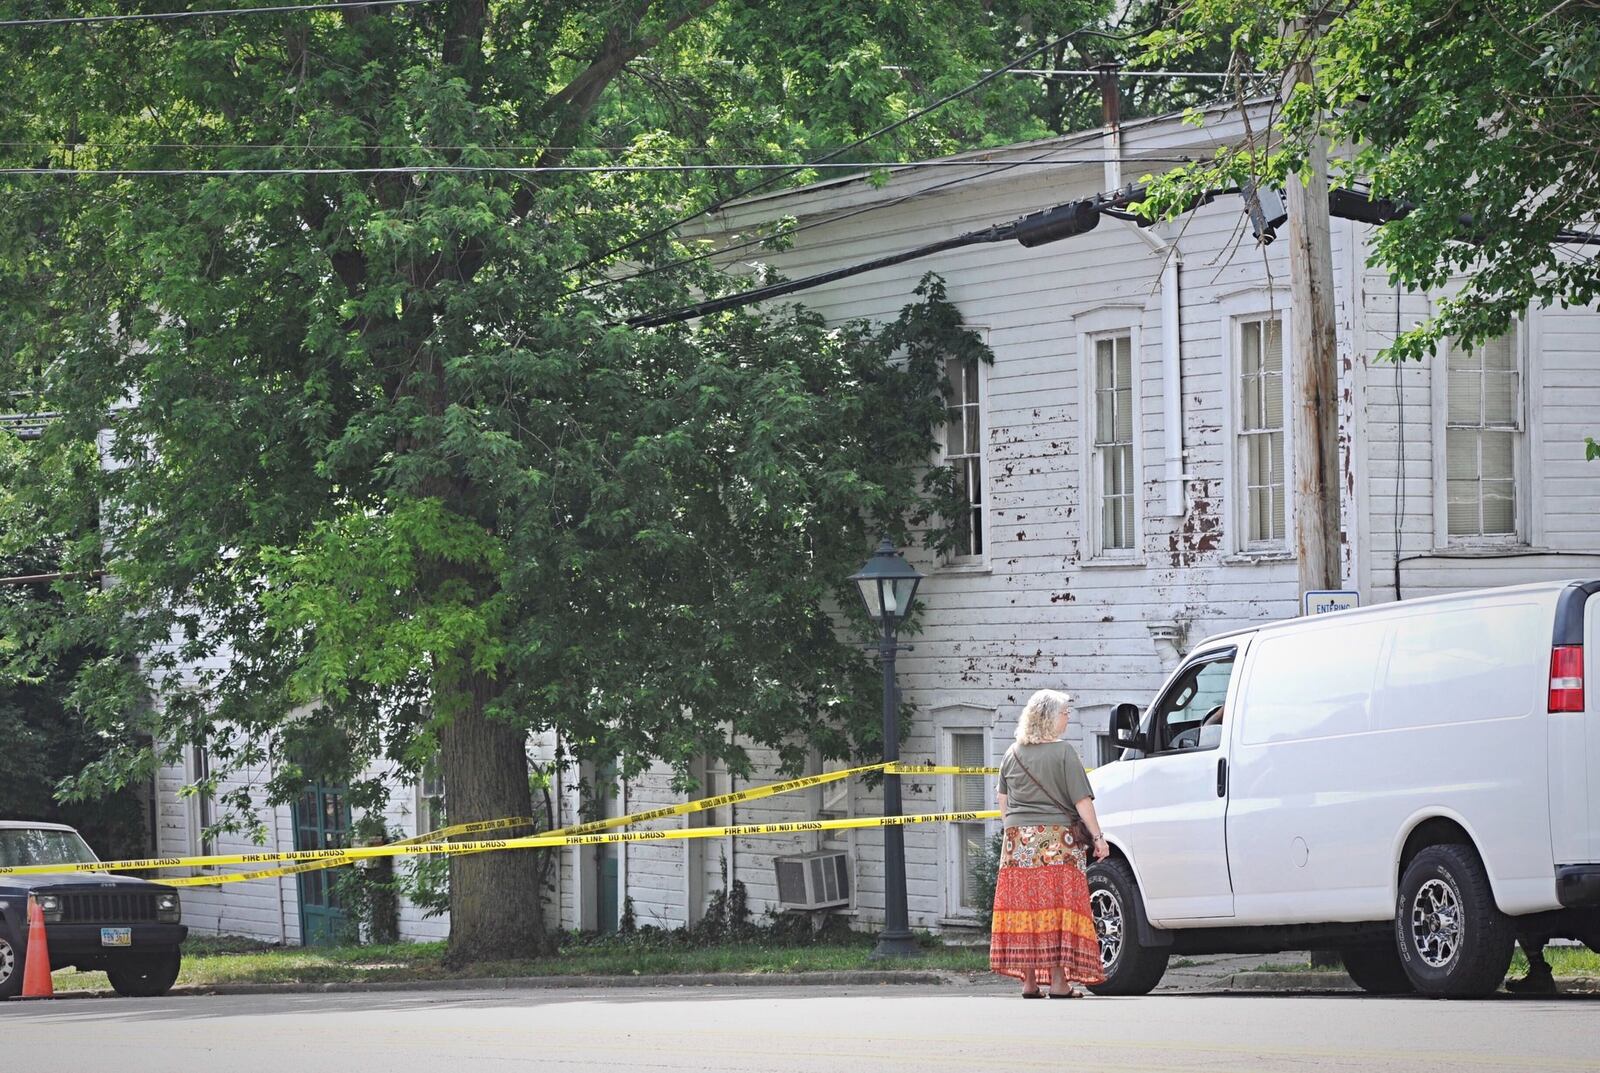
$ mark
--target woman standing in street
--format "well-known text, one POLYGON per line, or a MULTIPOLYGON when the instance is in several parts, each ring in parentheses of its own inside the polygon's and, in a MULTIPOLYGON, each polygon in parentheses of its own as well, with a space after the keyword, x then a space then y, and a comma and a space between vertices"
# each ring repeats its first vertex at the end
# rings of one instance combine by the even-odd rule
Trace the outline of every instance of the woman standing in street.
POLYGON ((1022 980, 1024 998, 1081 998, 1074 983, 1093 984, 1104 980, 1085 873, 1088 855, 1099 861, 1110 854, 1092 804, 1093 794, 1082 764, 1072 744, 1059 740, 1069 723, 1070 696, 1057 690, 1041 690, 1032 696, 1019 717, 1015 739, 1001 763, 998 789, 1004 832, 992 919, 991 970, 1022 980))

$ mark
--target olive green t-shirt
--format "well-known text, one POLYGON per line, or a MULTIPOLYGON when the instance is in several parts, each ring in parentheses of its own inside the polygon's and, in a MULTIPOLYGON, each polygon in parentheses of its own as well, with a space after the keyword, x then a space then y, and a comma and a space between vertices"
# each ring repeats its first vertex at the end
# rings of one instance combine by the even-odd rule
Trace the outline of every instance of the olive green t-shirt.
POLYGON ((1003 822, 1006 826, 1029 825, 1071 825, 1078 820, 1077 810, 1072 807, 1077 801, 1094 796, 1082 763, 1072 744, 1064 741, 1010 746, 1000 766, 999 791, 1007 795, 1003 822), (1067 812, 1050 800, 1052 796, 1066 808, 1067 812))

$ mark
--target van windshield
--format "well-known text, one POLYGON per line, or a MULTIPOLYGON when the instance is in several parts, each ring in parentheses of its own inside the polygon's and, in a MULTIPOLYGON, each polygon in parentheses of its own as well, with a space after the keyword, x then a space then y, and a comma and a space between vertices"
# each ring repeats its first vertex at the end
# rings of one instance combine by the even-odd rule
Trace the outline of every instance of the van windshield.
POLYGON ((58 865, 95 863, 98 859, 76 831, 39 828, 0 828, 0 867, 14 867, 36 865, 58 865))

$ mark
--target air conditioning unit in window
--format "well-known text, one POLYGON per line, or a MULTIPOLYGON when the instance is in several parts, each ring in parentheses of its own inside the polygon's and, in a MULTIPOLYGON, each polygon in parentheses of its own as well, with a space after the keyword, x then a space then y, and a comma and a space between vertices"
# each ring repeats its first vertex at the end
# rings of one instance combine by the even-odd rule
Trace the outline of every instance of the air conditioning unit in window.
POLYGON ((847 854, 839 851, 825 851, 774 858, 779 906, 784 909, 809 910, 848 905, 850 901, 850 878, 847 854))

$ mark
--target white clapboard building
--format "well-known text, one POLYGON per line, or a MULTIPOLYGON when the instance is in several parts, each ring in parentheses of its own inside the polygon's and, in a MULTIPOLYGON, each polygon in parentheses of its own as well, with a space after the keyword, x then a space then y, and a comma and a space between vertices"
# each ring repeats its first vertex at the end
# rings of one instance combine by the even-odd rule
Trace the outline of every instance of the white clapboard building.
MULTIPOLYGON (((1087 234, 1030 249, 1013 242, 976 245, 839 281, 795 296, 832 320, 894 318, 925 272, 939 272, 963 317, 992 347, 994 364, 955 370, 945 460, 966 469, 976 527, 964 553, 940 562, 913 548, 906 554, 924 573, 922 631, 900 664, 900 684, 917 714, 903 757, 965 765, 999 760, 1020 704, 1038 687, 1066 688, 1077 700, 1072 732, 1088 765, 1109 760, 1108 712, 1120 700, 1147 701, 1188 645, 1214 632, 1299 613, 1292 533, 1290 296, 1287 242, 1257 247, 1238 196, 1222 196, 1184 220, 1145 229, 1109 218, 1087 234)), ((1331 225, 1339 360, 1343 578, 1363 603, 1600 572, 1600 464, 1584 461, 1584 435, 1600 433, 1600 316, 1595 309, 1532 309, 1511 334, 1474 350, 1451 346, 1427 362, 1400 367, 1375 360, 1394 335, 1426 316, 1436 296, 1402 292, 1365 265, 1371 229, 1336 218, 1331 225)), ((1238 112, 1216 109, 1200 129, 1172 116, 1129 123, 1119 132, 1121 169, 1104 163, 1112 137, 1103 130, 963 156, 973 167, 898 168, 881 185, 851 176, 727 205, 696 237, 730 246, 779 218, 799 225, 789 250, 735 249, 724 267, 760 280, 769 267, 792 279, 851 265, 1093 195, 1245 135, 1238 112)), ((842 855, 829 874, 848 878, 843 891, 785 883, 786 901, 834 902, 864 928, 882 919, 882 837, 872 831, 593 847, 564 851, 554 902, 560 927, 608 930, 629 899, 639 924, 692 924, 729 876, 743 882, 756 912, 780 906, 776 858, 827 850, 842 855)), ((911 925, 934 930, 971 926, 974 915, 967 865, 985 825, 911 827, 905 830, 911 925)), ((296 941, 321 927, 298 878, 186 894, 191 926, 296 941)), ((879 801, 859 783, 841 783, 660 825, 740 823, 877 813, 879 801)), ((163 772, 156 799, 160 853, 196 852, 204 802, 178 793, 198 773, 192 768, 163 772)), ((991 807, 992 779, 906 778, 907 811, 991 807)), ((346 823, 326 788, 311 788, 301 805, 277 810, 275 836, 282 847, 314 844, 319 825, 346 823)), ((624 814, 681 800, 664 770, 619 787, 607 810, 624 814)), ((413 834, 436 786, 398 790, 390 822, 413 834)), ((441 937, 448 924, 404 909, 403 935, 441 937)), ((737 788, 725 770, 699 771, 706 795, 737 788)), ((558 790, 563 823, 575 821, 577 794, 569 778, 558 790)))

